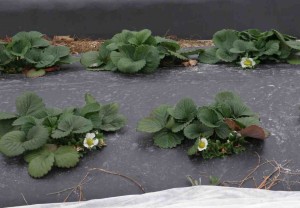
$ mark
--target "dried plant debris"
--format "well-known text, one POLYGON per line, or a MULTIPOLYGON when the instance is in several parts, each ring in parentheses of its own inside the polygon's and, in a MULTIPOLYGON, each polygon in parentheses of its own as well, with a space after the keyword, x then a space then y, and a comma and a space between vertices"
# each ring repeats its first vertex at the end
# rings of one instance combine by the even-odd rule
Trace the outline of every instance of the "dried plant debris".
MULTIPOLYGON (((101 44, 105 42, 105 40, 103 39, 96 39, 96 40, 84 38, 78 38, 67 35, 68 36, 56 36, 55 35, 51 42, 55 45, 61 45, 69 47, 71 51, 71 53, 76 54, 84 53, 90 51, 97 51, 101 44)), ((168 36, 165 38, 177 41, 181 48, 186 48, 205 47, 209 47, 213 46, 212 40, 202 40, 186 39, 182 39, 178 38, 175 36, 168 36)))
POLYGON ((100 40, 82 39, 74 38, 70 36, 54 36, 53 40, 52 38, 52 43, 55 45, 59 45, 66 46, 70 48, 72 54, 77 54, 84 53, 90 51, 97 51, 100 46, 104 41, 105 40, 100 40))
POLYGON ((197 65, 198 61, 196 60, 191 59, 189 60, 181 63, 186 67, 192 67, 197 65))
POLYGON ((187 178, 193 186, 196 185, 201 185, 202 177, 209 179, 211 185, 228 186, 232 187, 247 188, 251 187, 252 188, 272 190, 277 186, 281 185, 284 189, 289 190, 293 190, 293 187, 300 184, 300 170, 293 170, 288 167, 292 161, 284 161, 282 164, 275 160, 262 159, 259 154, 255 152, 255 154, 257 157, 257 163, 253 168, 249 169, 245 176, 239 179, 235 180, 224 180, 216 176, 212 176, 201 172, 199 180, 194 179, 192 176, 187 176, 187 178))
POLYGON ((80 181, 78 184, 72 187, 68 188, 55 192, 53 192, 46 195, 52 195, 61 194, 69 191, 64 200, 64 202, 67 202, 72 195, 73 194, 77 196, 77 200, 80 201, 86 200, 85 196, 84 198, 83 186, 89 182, 89 176, 94 172, 98 172, 107 174, 121 177, 125 179, 130 182, 136 186, 144 193, 145 193, 145 190, 143 186, 138 182, 134 179, 130 177, 120 173, 115 172, 100 168, 90 168, 85 175, 80 181))

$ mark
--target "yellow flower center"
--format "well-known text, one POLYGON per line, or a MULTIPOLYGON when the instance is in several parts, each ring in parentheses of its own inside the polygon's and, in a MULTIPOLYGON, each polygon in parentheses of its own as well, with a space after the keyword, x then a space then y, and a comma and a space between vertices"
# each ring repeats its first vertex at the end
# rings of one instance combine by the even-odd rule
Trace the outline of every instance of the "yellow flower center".
POLYGON ((89 146, 93 146, 94 144, 94 139, 90 138, 88 138, 86 142, 88 145, 89 146))
POLYGON ((199 149, 200 147, 201 149, 205 147, 205 142, 201 141, 200 141, 198 145, 199 149))
POLYGON ((249 67, 252 67, 252 61, 250 59, 246 59, 244 62, 244 66, 245 65, 249 67))

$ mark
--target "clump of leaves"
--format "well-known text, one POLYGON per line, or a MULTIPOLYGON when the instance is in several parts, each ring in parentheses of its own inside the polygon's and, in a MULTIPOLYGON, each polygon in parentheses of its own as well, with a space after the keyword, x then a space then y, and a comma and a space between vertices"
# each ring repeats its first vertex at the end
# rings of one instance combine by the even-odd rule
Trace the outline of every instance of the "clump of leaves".
POLYGON ((43 34, 35 31, 29 32, 20 32, 12 37, 11 41, 5 42, 0 42, 0 70, 4 73, 25 73, 27 77, 36 77, 43 76, 46 72, 53 71, 58 69, 60 65, 73 63, 77 60, 70 55, 70 49, 65 46, 57 46, 51 45, 49 41, 43 38, 43 34))
POLYGON ((40 97, 31 92, 27 92, 16 99, 16 113, 0 112, 0 152, 9 157, 23 155, 25 159, 29 164, 28 171, 31 176, 37 178, 41 177, 47 174, 54 166, 62 168, 69 168, 73 167, 79 162, 79 158, 90 150, 97 149, 101 149, 105 144, 103 133, 118 130, 124 126, 126 121, 124 116, 118 113, 119 104, 113 103, 104 105, 99 103, 89 94, 85 95, 86 104, 81 108, 69 107, 64 109, 52 108, 47 108, 40 97))
POLYGON ((256 63, 252 64, 248 61, 248 68, 253 68, 253 66, 262 62, 272 61, 275 62, 286 62, 292 64, 300 64, 300 58, 299 54, 300 48, 300 42, 295 40, 297 39, 289 35, 283 34, 275 30, 265 31, 265 32, 255 29, 251 29, 243 31, 239 31, 227 29, 223 29, 214 34, 213 39, 214 47, 202 50, 199 55, 199 61, 203 63, 212 64, 221 63, 219 62, 236 63, 243 66, 242 58, 250 58, 256 63))
POLYGON ((214 104, 206 106, 197 107, 192 99, 186 98, 179 101, 174 107, 169 105, 162 105, 154 109, 148 117, 141 119, 138 123, 137 130, 141 132, 153 133, 154 144, 162 148, 173 148, 179 145, 185 140, 190 140, 194 141, 194 145, 188 150, 188 155, 201 155, 206 159, 228 155, 244 151, 246 142, 245 138, 248 137, 259 139, 264 139, 268 137, 268 133, 264 129, 259 126, 260 122, 258 116, 247 107, 237 95, 231 92, 222 92, 216 95, 214 104))
POLYGON ((180 45, 175 41, 157 36, 151 36, 151 30, 145 29, 140 31, 135 31, 123 30, 122 32, 115 35, 110 40, 106 41, 100 46, 99 51, 93 51, 82 54, 81 63, 89 70, 98 71, 102 70, 115 71, 132 74, 140 72, 145 73, 152 73, 156 71, 159 66, 171 65, 180 63, 184 60, 188 60, 187 57, 192 51, 184 52, 180 52, 180 45))

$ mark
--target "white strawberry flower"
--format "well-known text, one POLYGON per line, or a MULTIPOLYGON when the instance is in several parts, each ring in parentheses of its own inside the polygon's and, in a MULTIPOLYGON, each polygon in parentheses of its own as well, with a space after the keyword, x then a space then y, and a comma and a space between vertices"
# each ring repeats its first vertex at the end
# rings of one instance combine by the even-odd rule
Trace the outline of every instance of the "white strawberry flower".
POLYGON ((199 140, 198 147, 198 151, 202 151, 206 149, 208 145, 208 143, 207 139, 203 137, 204 138, 200 138, 199 140))
POLYGON ((243 69, 244 68, 253 68, 256 64, 256 62, 251 58, 243 57, 245 58, 242 58, 240 63, 243 69))
POLYGON ((94 146, 98 145, 99 141, 97 138, 94 137, 96 136, 95 133, 87 133, 83 143, 84 147, 85 147, 89 149, 93 148, 94 146))

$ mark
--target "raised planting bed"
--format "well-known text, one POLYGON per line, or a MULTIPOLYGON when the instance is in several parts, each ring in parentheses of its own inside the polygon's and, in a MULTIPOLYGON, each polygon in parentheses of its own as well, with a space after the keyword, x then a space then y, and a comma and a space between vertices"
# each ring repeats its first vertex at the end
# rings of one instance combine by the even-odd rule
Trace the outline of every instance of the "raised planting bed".
MULTIPOLYGON (((51 194, 77 185, 86 175, 91 168, 100 168, 125 175, 133 179, 142 186, 146 193, 176 187, 183 187, 191 185, 185 176, 190 175, 197 180, 200 176, 203 184, 219 184, 211 176, 219 178, 221 182, 241 180, 258 164, 258 154, 263 162, 266 159, 273 160, 287 168, 284 172, 299 172, 300 164, 299 159, 299 109, 300 99, 299 94, 300 70, 298 66, 282 64, 272 65, 260 65, 254 70, 242 70, 238 67, 232 67, 228 65, 212 65, 200 64, 194 67, 181 67, 159 70, 155 73, 147 75, 143 74, 130 75, 108 72, 93 72, 85 70, 80 64, 76 63, 68 66, 62 71, 50 73, 46 76, 36 79, 29 79, 21 75, 2 75, 0 79, 0 101, 1 111, 11 112, 15 111, 13 103, 25 91, 32 91, 44 99, 45 105, 59 108, 84 105, 83 95, 89 93, 102 103, 108 103, 115 102, 120 104, 120 112, 127 117, 127 123, 125 127, 117 132, 105 135, 107 146, 100 151, 91 152, 82 159, 77 166, 71 169, 54 169, 47 175, 40 179, 35 179, 29 176, 25 162, 20 158, 7 158, 0 155, 0 207, 9 206, 26 205, 25 199, 29 204, 63 202, 71 190, 57 194, 51 194), (198 106, 208 105, 213 102, 214 96, 221 91, 232 91, 239 95, 248 106, 261 117, 261 125, 271 133, 270 137, 265 141, 251 140, 245 152, 220 159, 205 160, 200 157, 188 157, 187 152, 193 142, 185 142, 175 149, 161 149, 155 146, 152 139, 152 135, 135 131, 138 121, 148 115, 152 109, 162 104, 174 105, 183 98, 188 97, 194 100, 198 106)), ((82 199, 91 199, 143 193, 142 189, 134 183, 121 177, 94 170, 86 178, 86 182, 82 187, 82 199)), ((300 184, 292 182, 299 180, 299 176, 282 173, 285 182, 270 187, 275 190, 300 190, 300 184)), ((263 187, 263 176, 271 175, 275 168, 271 165, 260 167, 256 172, 255 178, 258 184, 263 187)), ((71 201, 78 201, 80 194, 79 189, 66 200, 71 201)), ((255 187, 254 183, 250 180, 241 185, 243 187, 255 187)), ((240 186, 228 183, 231 186, 240 186)))

